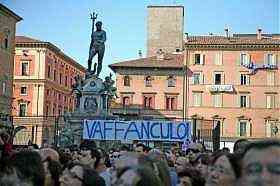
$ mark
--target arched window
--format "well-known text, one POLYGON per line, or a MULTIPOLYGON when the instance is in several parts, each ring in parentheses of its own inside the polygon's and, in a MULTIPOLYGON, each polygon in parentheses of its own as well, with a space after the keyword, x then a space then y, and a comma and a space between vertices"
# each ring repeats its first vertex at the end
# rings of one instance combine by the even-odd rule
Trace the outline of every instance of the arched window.
POLYGON ((152 85, 152 77, 150 76, 146 76, 145 79, 145 86, 147 87, 151 87, 152 85))
POLYGON ((169 75, 167 79, 168 87, 175 87, 176 85, 176 80, 175 76, 171 75, 170 77, 169 75))
POLYGON ((130 103, 130 97, 126 96, 124 98, 123 96, 122 102, 123 106, 128 106, 130 103))
POLYGON ((8 38, 5 38, 4 41, 4 45, 5 49, 8 49, 8 38))
POLYGON ((127 74, 125 77, 124 75, 124 83, 123 81, 124 86, 130 86, 130 78, 127 74))

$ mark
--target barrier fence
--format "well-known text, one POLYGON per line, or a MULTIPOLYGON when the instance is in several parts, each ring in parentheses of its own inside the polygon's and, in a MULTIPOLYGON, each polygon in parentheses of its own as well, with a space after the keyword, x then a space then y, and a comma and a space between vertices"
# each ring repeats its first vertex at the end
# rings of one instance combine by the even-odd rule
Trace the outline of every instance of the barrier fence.
MULTIPOLYGON (((13 143, 16 145, 20 145, 37 144, 40 146, 45 143, 55 145, 59 145, 60 132, 65 124, 65 120, 63 116, 28 116, 24 117, 12 117, 12 124, 13 128, 20 126, 26 127, 17 132, 14 138, 13 143)), ((220 126, 212 120, 197 119, 191 118, 172 118, 172 121, 191 121, 191 140, 203 143, 207 149, 212 150, 219 149, 220 141, 220 126)), ((142 142, 151 147, 168 148, 174 143, 178 144, 178 147, 183 144, 181 142, 163 141, 147 141, 143 140, 142 142)), ((96 143, 101 144, 107 147, 109 146, 113 147, 118 146, 122 142, 118 141, 110 140, 104 141, 100 140, 96 143)), ((156 118, 156 120, 165 121, 170 121, 170 119, 162 118, 156 118)), ((131 141, 123 142, 122 143, 126 143, 130 145, 136 141, 132 140, 131 141)))

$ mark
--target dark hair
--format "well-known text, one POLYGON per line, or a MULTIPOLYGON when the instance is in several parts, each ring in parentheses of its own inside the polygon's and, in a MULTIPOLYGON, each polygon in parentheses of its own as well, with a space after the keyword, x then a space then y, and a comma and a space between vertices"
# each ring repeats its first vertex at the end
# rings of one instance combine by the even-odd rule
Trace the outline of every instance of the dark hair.
POLYGON ((61 150, 58 151, 59 155, 59 160, 61 164, 63 169, 65 168, 68 163, 72 161, 72 157, 71 154, 65 152, 61 150))
POLYGON ((92 185, 101 186, 106 186, 104 179, 100 176, 99 175, 96 171, 88 167, 84 166, 83 167, 83 186, 94 186, 92 185))
POLYGON ((226 152, 230 152, 230 149, 227 147, 223 147, 222 151, 226 152))
POLYGON ((120 148, 121 151, 129 151, 130 150, 128 146, 126 145, 122 145, 120 148))
POLYGON ((191 181, 192 185, 193 186, 200 186, 205 184, 205 181, 201 175, 199 171, 191 167, 186 167, 184 170, 178 173, 178 177, 189 177, 191 181))
POLYGON ((54 182, 54 186, 58 186, 60 185, 59 180, 59 178, 62 173, 62 167, 59 162, 52 160, 49 156, 46 161, 48 162, 48 168, 50 172, 51 176, 51 178, 52 178, 54 182))
POLYGON ((238 139, 234 144, 233 151, 234 153, 238 151, 244 144, 244 143, 248 143, 249 141, 247 139, 243 138, 242 139, 238 139))
POLYGON ((94 168, 96 169, 98 166, 102 157, 106 158, 104 157, 105 153, 102 149, 98 148, 94 148, 96 149, 91 149, 91 157, 94 158, 95 158, 94 168))
POLYGON ((146 147, 143 143, 138 143, 137 142, 136 147, 143 147, 143 151, 146 147))
MULTIPOLYGON (((149 167, 153 172, 157 172, 157 175, 160 180, 162 183, 162 185, 169 186, 171 183, 171 179, 169 173, 168 166, 167 162, 166 162, 162 160, 158 160, 156 155, 155 157, 154 154, 149 154, 148 156, 142 155, 138 157, 139 164, 143 166, 149 167)), ((164 154, 162 154, 162 159, 164 156, 164 154)))
POLYGON ((201 155, 197 155, 199 156, 195 159, 194 164, 195 165, 199 163, 198 161, 201 160, 202 164, 207 165, 209 165, 210 161, 210 156, 207 154, 199 154, 201 155))
POLYGON ((159 178, 150 167, 144 166, 136 166, 132 167, 126 167, 120 171, 117 175, 118 180, 125 172, 130 170, 134 170, 140 178, 140 179, 136 184, 135 186, 161 186, 163 185, 159 178))
POLYGON ((25 180, 29 180, 34 184, 32 185, 40 186, 44 186, 44 182, 45 176, 43 164, 40 157, 39 153, 38 153, 34 151, 21 151, 13 155, 12 160, 13 165, 20 173, 20 178, 25 180))
POLYGON ((226 156, 229 161, 229 162, 232 167, 235 174, 236 178, 239 178, 241 173, 240 170, 240 163, 239 165, 240 156, 237 154, 233 154, 220 150, 212 154, 211 158, 210 159, 210 165, 214 165, 219 158, 223 156, 226 156))
POLYGON ((73 167, 78 166, 82 167, 83 171, 83 186, 90 186, 94 185, 99 186, 106 186, 104 179, 100 176, 99 175, 95 170, 85 165, 78 163, 74 163, 72 162, 67 165, 68 170, 69 169, 72 169, 73 167))
POLYGON ((81 150, 84 149, 90 150, 96 148, 97 148, 96 143, 94 141, 90 140, 85 140, 81 142, 80 147, 81 150))
POLYGON ((258 141, 252 142, 246 146, 242 154, 241 155, 242 159, 248 151, 252 149, 256 149, 261 150, 272 147, 279 147, 280 149, 280 141, 278 140, 266 140, 262 141, 258 141))

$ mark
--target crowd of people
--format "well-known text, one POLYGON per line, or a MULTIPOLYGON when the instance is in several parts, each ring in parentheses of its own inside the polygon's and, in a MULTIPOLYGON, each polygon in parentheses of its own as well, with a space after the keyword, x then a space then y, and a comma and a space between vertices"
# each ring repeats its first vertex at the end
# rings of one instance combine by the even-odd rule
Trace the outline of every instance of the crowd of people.
POLYGON ((276 140, 256 141, 250 142, 245 139, 236 141, 232 154, 227 147, 215 152, 207 151, 201 143, 191 143, 185 151, 173 147, 169 150, 162 150, 155 148, 150 148, 141 143, 137 143, 131 150, 126 144, 117 149, 111 149, 107 152, 100 148, 96 147, 95 143, 91 141, 83 141, 80 146, 74 146, 67 148, 59 148, 30 146, 25 149, 15 149, 11 148, 4 143, 8 136, 2 136, 0 143, 3 149, 0 164, 0 186, 66 186, 155 186, 264 186, 275 186, 280 185, 280 142, 276 140))

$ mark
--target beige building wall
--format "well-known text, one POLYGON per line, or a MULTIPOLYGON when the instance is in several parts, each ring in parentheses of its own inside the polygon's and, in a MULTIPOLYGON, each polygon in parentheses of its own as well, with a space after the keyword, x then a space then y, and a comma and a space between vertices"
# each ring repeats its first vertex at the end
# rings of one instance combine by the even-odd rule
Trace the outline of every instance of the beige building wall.
POLYGON ((0 5, 0 113, 5 114, 11 115, 12 108, 13 88, 12 89, 13 83, 13 61, 14 55, 15 39, 16 23, 22 19, 6 7, 1 4, 0 5))
POLYGON ((182 49, 183 43, 184 21, 184 6, 148 6, 147 29, 147 57, 155 56, 157 51, 160 49, 167 53, 172 53, 176 51, 176 49, 182 49))

